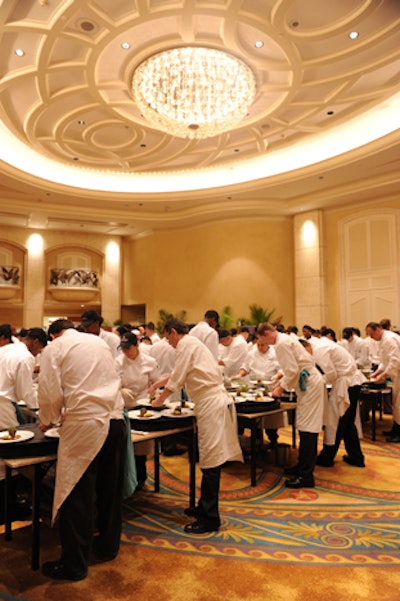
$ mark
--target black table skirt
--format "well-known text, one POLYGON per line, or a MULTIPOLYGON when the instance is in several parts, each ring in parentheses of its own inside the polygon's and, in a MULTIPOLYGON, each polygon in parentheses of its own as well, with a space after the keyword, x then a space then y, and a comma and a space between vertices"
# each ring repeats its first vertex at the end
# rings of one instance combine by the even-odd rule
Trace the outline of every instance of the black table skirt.
POLYGON ((47 438, 37 425, 38 424, 24 424, 17 429, 22 430, 34 431, 34 437, 26 441, 11 443, 0 443, 0 459, 18 459, 24 457, 33 457, 53 454, 57 453, 58 443, 58 438, 47 438))

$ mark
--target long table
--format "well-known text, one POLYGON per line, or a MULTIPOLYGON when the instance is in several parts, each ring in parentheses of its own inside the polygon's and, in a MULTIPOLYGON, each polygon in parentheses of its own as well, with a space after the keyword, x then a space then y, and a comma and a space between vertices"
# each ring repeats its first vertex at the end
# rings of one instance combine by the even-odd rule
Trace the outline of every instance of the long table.
POLYGON ((251 486, 256 486, 257 482, 256 469, 256 451, 257 433, 260 429, 262 420, 264 417, 285 412, 293 412, 292 427, 292 447, 296 448, 296 432, 294 415, 297 406, 297 402, 287 402, 281 401, 279 408, 266 411, 254 411, 254 413, 240 413, 240 403, 238 403, 236 407, 238 419, 238 423, 240 427, 246 428, 250 429, 250 466, 251 486))
MULTIPOLYGON (((40 561, 40 497, 41 481, 44 474, 43 465, 47 464, 52 465, 57 459, 58 439, 46 437, 37 424, 32 423, 23 425, 18 429, 33 431, 34 437, 24 442, 16 443, 0 444, 0 458, 4 460, 6 468, 5 491, 5 541, 12 540, 12 485, 11 480, 13 471, 27 467, 33 467, 32 494, 32 531, 31 564, 32 570, 38 570, 40 561)), ((160 462, 158 441, 165 436, 179 434, 192 431, 193 435, 189 442, 189 467, 190 473, 189 500, 190 506, 195 505, 195 473, 196 451, 196 431, 194 419, 191 419, 189 424, 187 419, 180 426, 178 420, 170 420, 167 425, 176 426, 158 430, 142 432, 133 431, 131 435, 133 443, 149 440, 154 440, 154 468, 155 490, 158 493, 160 486, 160 462)))

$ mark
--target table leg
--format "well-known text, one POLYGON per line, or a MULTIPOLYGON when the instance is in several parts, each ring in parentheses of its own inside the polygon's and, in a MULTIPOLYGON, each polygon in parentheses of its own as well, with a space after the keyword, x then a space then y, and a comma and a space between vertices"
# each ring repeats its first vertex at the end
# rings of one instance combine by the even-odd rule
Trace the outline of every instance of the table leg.
POLYGON ((197 444, 197 435, 195 429, 193 429, 193 434, 191 443, 189 446, 189 454, 190 470, 189 493, 189 507, 196 507, 196 474, 195 470, 196 466, 197 444))
POLYGON ((154 488, 155 492, 159 492, 160 488, 160 455, 159 442, 156 438, 154 441, 154 488))
POLYGON ((371 398, 371 414, 372 412, 371 419, 372 439, 374 442, 376 439, 376 413, 375 415, 376 409, 376 399, 377 395, 372 393, 371 398))
POLYGON ((293 409, 292 412, 292 447, 295 448, 296 448, 296 424, 295 426, 296 420, 296 409, 293 409))
POLYGON ((11 515, 12 509, 12 469, 8 466, 6 466, 6 472, 4 494, 4 504, 5 508, 4 512, 5 524, 5 540, 8 541, 12 539, 12 519, 11 515))
POLYGON ((258 420, 251 420, 250 430, 251 434, 250 439, 251 461, 251 486, 256 486, 257 481, 256 472, 256 442, 258 426, 258 420))
POLYGON ((40 493, 41 471, 40 463, 34 466, 34 476, 32 486, 32 543, 31 564, 32 570, 36 570, 39 568, 40 546, 40 493))

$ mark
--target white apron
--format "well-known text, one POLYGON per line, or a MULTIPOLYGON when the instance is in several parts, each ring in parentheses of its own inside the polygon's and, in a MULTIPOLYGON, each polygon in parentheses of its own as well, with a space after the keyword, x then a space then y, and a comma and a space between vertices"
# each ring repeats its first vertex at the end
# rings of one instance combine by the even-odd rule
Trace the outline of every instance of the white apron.
POLYGON ((228 461, 238 461, 243 462, 243 456, 238 439, 236 410, 231 397, 223 390, 204 398, 197 404, 195 400, 194 412, 196 417, 198 430, 199 464, 202 469, 217 467, 228 461))
POLYGON ((81 419, 79 422, 66 419, 61 429, 56 470, 56 480, 53 504, 52 523, 53 525, 57 516, 59 509, 72 490, 103 446, 109 431, 110 416, 101 418, 90 416, 90 418, 81 419))

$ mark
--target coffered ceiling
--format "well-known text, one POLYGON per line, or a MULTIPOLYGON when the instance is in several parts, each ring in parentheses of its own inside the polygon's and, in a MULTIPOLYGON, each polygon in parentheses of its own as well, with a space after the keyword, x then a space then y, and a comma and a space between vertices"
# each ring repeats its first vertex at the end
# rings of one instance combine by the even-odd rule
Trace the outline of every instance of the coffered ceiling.
POLYGON ((155 230, 234 218, 254 218, 270 215, 288 215, 315 208, 329 208, 399 198, 400 149, 398 128, 400 121, 400 0, 71 0, 0 0, 0 221, 6 225, 143 236, 155 230), (233 130, 202 140, 187 140, 156 130, 135 104, 131 88, 131 77, 139 62, 162 50, 185 45, 200 45, 226 51, 242 59, 255 73, 257 93, 246 117, 233 130))

